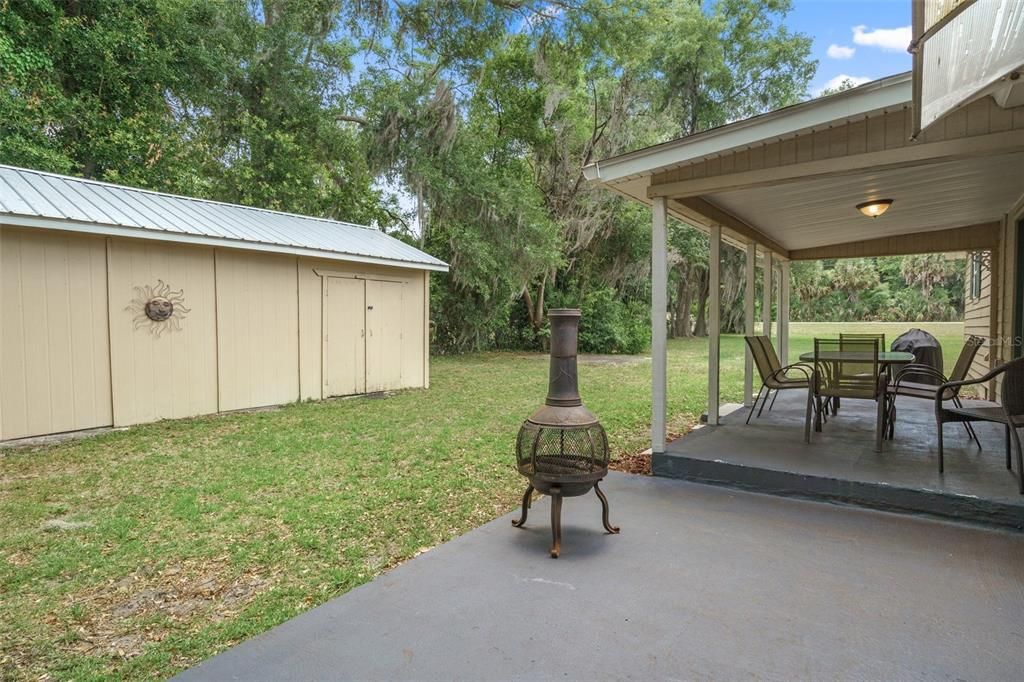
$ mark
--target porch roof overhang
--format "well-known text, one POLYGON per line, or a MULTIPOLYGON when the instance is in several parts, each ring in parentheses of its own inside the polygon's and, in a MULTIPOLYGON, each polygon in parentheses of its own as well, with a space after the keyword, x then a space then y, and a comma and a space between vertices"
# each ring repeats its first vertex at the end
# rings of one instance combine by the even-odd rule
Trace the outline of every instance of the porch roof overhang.
POLYGON ((624 196, 648 204, 656 197, 665 197, 669 214, 699 228, 721 225, 723 237, 737 244, 753 243, 787 260, 969 250, 995 246, 1000 221, 1024 192, 1024 107, 1002 109, 990 98, 974 102, 949 115, 916 140, 912 140, 912 81, 907 73, 589 165, 584 176, 624 196), (854 207, 863 201, 893 198, 892 208, 879 219, 864 218, 854 207))

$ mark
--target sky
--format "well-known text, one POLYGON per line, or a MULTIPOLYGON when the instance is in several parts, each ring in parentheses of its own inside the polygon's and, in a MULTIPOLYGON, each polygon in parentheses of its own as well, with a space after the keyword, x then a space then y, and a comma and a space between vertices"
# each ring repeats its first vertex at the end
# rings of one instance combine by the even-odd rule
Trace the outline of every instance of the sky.
POLYGON ((801 32, 813 38, 812 56, 818 60, 818 71, 810 86, 810 95, 818 95, 823 88, 837 86, 845 77, 857 84, 910 70, 911 58, 905 49, 910 40, 911 0, 795 0, 792 10, 783 22, 792 30, 801 32))

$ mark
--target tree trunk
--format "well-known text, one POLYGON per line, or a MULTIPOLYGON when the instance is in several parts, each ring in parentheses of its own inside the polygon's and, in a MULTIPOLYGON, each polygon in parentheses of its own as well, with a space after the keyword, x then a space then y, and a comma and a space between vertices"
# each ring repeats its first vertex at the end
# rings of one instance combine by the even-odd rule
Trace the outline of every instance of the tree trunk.
POLYGON ((696 317, 694 323, 693 336, 700 337, 708 336, 706 314, 709 295, 709 286, 708 271, 701 269, 699 277, 696 317))
POLYGON ((544 302, 547 275, 542 280, 540 284, 536 301, 531 293, 529 284, 523 288, 523 299, 526 306, 531 326, 534 332, 538 332, 542 328, 545 317, 544 302))
POLYGON ((677 284, 677 288, 675 304, 672 321, 673 322, 671 330, 673 338, 680 338, 692 336, 692 326, 691 311, 693 296, 691 283, 684 278, 680 278, 677 284))
POLYGON ((420 178, 417 182, 416 206, 419 232, 419 248, 422 249, 424 248, 427 235, 427 227, 423 199, 423 182, 420 178))

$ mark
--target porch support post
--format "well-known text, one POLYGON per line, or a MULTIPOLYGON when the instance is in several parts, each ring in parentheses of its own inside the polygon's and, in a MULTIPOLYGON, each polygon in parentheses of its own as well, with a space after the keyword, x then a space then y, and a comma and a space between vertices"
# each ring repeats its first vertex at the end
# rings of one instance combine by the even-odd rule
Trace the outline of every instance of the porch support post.
POLYGON ((667 410, 667 339, 666 316, 668 303, 667 242, 667 199, 663 197, 652 200, 652 285, 651 312, 652 334, 652 402, 651 445, 652 453, 665 453, 667 410))
MULTIPOLYGON (((752 242, 747 244, 746 252, 745 275, 744 316, 745 324, 744 332, 748 336, 753 336, 755 332, 755 283, 756 261, 756 243, 752 242)), ((744 400, 744 405, 748 407, 753 403, 753 359, 749 349, 744 343, 745 349, 744 400)))
POLYGON ((770 339, 771 337, 771 329, 772 313, 771 308, 773 293, 773 273, 774 269, 773 254, 769 251, 765 251, 763 258, 763 291, 762 314, 762 334, 770 339))
POLYGON ((778 312, 778 338, 779 352, 783 365, 789 364, 789 349, 788 345, 789 333, 790 303, 790 268, 791 262, 783 259, 780 264, 780 278, 778 312))
POLYGON ((710 227, 709 252, 709 301, 708 322, 709 328, 708 397, 707 424, 716 426, 719 422, 719 401, 720 397, 719 384, 720 340, 720 296, 721 226, 713 223, 710 227))

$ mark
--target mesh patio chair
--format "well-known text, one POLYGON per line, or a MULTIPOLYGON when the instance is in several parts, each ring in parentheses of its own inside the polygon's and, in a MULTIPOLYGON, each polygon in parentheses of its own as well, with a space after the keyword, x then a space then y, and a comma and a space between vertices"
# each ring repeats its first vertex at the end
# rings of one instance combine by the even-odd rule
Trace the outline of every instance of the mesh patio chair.
POLYGON ((799 363, 783 366, 768 336, 744 336, 745 340, 750 351, 756 368, 762 381, 761 386, 748 414, 746 421, 747 425, 759 400, 761 404, 758 414, 759 418, 771 393, 775 391, 771 404, 772 405, 780 390, 799 389, 808 390, 810 386, 811 367, 804 363, 799 363), (790 376, 791 373, 798 376, 790 376))
MULTIPOLYGON (((939 392, 939 385, 948 382, 956 382, 965 380, 976 355, 984 342, 983 338, 971 335, 966 341, 950 375, 946 376, 930 365, 913 363, 902 366, 896 374, 893 382, 887 387, 888 411, 887 420, 888 436, 891 440, 894 435, 897 397, 901 396, 920 399, 934 400, 939 392), (920 379, 933 379, 935 383, 923 383, 920 379)), ((956 387, 943 392, 941 401, 952 401, 954 407, 962 407, 959 395, 960 388, 956 387)), ((970 437, 981 450, 981 445, 973 428, 969 422, 963 422, 965 429, 970 437)))
MULTIPOLYGON (((870 346, 863 342, 877 340, 879 352, 886 350, 885 334, 866 333, 842 333, 839 335, 841 348, 847 350, 861 350, 867 352, 870 346)), ((852 362, 847 363, 843 371, 852 375, 862 374, 866 375, 872 373, 873 369, 869 363, 860 363, 852 362)), ((830 398, 827 402, 833 414, 837 413, 840 406, 840 396, 830 398)))
MULTIPOLYGON (((840 346, 841 350, 870 352, 871 342, 877 341, 878 352, 884 352, 886 347, 884 334, 840 333, 840 346)), ((844 371, 850 374, 871 374, 875 369, 869 362, 859 363, 852 362, 846 364, 844 371)))
POLYGON ((943 425, 948 422, 990 422, 1003 424, 1006 432, 1005 457, 1006 468, 1012 471, 1011 456, 1011 445, 1016 455, 1017 474, 1019 494, 1024 495, 1024 457, 1017 429, 1024 425, 1024 357, 1001 365, 980 378, 946 382, 939 387, 939 393, 935 397, 935 409, 938 431, 938 461, 940 474, 944 470, 943 425), (1000 404, 961 406, 948 407, 952 401, 943 401, 943 393, 948 390, 958 390, 964 386, 980 384, 997 378, 1001 379, 1000 404))
MULTIPOLYGON (((879 351, 879 339, 814 339, 814 369, 812 377, 813 400, 816 405, 814 431, 821 431, 822 415, 828 401, 834 401, 840 398, 874 400, 877 404, 876 427, 875 431, 876 451, 881 452, 886 411, 885 390, 887 379, 881 368, 878 357, 879 351)), ((811 412, 809 408, 805 425, 805 439, 809 444, 811 429, 811 412)))
POLYGON ((853 341, 878 339, 879 351, 884 351, 886 348, 884 333, 840 333, 840 340, 849 340, 853 341))

